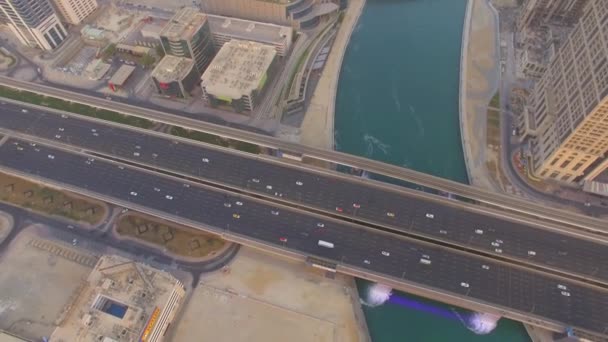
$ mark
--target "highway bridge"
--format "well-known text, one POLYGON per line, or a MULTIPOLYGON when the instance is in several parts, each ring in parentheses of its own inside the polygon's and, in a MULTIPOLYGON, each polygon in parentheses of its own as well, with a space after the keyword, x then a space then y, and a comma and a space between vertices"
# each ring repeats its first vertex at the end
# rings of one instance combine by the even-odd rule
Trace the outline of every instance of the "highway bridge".
POLYGON ((346 154, 304 146, 280 140, 276 138, 232 128, 199 121, 194 119, 122 103, 33 83, 16 80, 8 77, 0 76, 0 84, 17 89, 25 90, 58 98, 145 118, 159 122, 190 128, 232 139, 249 142, 262 146, 278 150, 291 152, 302 156, 348 166, 393 178, 402 180, 478 201, 505 210, 514 211, 527 216, 539 218, 549 222, 554 222, 603 234, 608 233, 605 221, 587 216, 577 215, 555 208, 550 208, 511 196, 504 195, 473 187, 395 166, 346 154))
POLYGON ((313 210, 322 215, 330 215, 368 226, 416 237, 422 237, 429 241, 484 254, 492 257, 532 266, 566 276, 608 285, 608 245, 604 241, 596 242, 583 235, 575 235, 533 220, 526 221, 496 211, 468 208, 462 203, 334 172, 300 167, 261 156, 253 155, 144 130, 28 107, 25 111, 22 105, 6 103, 0 115, 0 130, 7 134, 45 143, 60 144, 86 151, 91 157, 101 157, 207 182, 240 192, 249 193, 273 202, 313 210))
POLYGON ((582 237, 541 230, 531 224, 477 210, 462 210, 461 204, 330 172, 303 168, 263 158, 152 133, 76 117, 4 104, 0 124, 5 133, 28 139, 7 138, 0 149, 0 165, 10 172, 42 179, 47 182, 179 222, 203 228, 247 244, 262 243, 264 248, 320 258, 319 265, 335 264, 336 269, 420 294, 434 297, 454 304, 495 313, 558 330, 571 325, 585 333, 597 335, 608 334, 608 294, 604 287, 565 278, 569 277, 588 279, 603 286, 606 279, 605 246, 582 237), (523 268, 529 265, 562 272, 558 275, 523 268), (411 235, 427 237, 444 245, 435 247, 427 241, 414 240, 411 235), (472 255, 452 247, 464 247, 481 253, 472 255), (329 241, 335 248, 319 247, 318 240, 329 241), (518 262, 522 265, 507 264, 503 258, 518 262))
POLYGON ((130 208, 216 233, 229 239, 287 255, 318 258, 324 261, 319 263, 325 267, 334 263, 335 269, 461 306, 501 315, 559 331, 571 325, 579 334, 594 336, 608 336, 608 291, 603 288, 536 271, 448 248, 377 230, 247 195, 171 176, 163 175, 133 166, 93 157, 87 154, 15 138, 5 137, 0 148, 0 169, 130 208), (331 243, 333 248, 319 246, 319 240, 331 243))

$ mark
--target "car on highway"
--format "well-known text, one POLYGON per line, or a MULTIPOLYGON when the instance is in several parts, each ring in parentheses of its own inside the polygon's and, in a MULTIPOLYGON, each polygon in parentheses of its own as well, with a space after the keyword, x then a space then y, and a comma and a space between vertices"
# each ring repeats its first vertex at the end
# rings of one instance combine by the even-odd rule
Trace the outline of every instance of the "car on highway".
POLYGON ((489 266, 484 264, 483 266, 482 264, 482 269, 487 270, 491 269, 490 268, 489 266))
POLYGON ((131 190, 130 195, 135 196, 139 195, 138 194, 137 192, 133 191, 132 192, 131 190))
POLYGON ((477 229, 476 228, 475 233, 479 235, 483 235, 484 231, 481 229, 477 229))
POLYGON ((381 254, 384 256, 388 256, 386 257, 390 256, 390 252, 386 251, 381 251, 381 254))
POLYGON ((566 291, 561 291, 561 295, 568 297, 570 297, 570 292, 566 291))
POLYGON ((279 215, 279 211, 273 210, 271 210, 271 214, 275 216, 278 216, 279 215))
POLYGON ((322 228, 326 227, 325 226, 324 223, 320 222, 318 222, 317 225, 317 227, 322 228))
POLYGON ((341 207, 337 207, 334 209, 338 212, 343 212, 343 209, 341 207))
POLYGON ((202 161, 205 163, 209 163, 209 159, 207 158, 202 158, 202 161))
POLYGON ((425 214, 426 218, 433 219, 434 219, 434 214, 430 213, 427 213, 425 214))
POLYGON ((368 265, 372 263, 368 260, 366 258, 363 262, 366 264, 368 264, 368 265))
POLYGON ((240 215, 236 213, 234 213, 233 216, 233 218, 238 219, 240 218, 240 215))
POLYGON ((461 282, 460 285, 465 288, 469 288, 470 286, 469 284, 465 282, 461 282))
POLYGON ((235 204, 239 206, 243 206, 243 202, 239 201, 236 201, 235 204))
POLYGON ((529 250, 528 253, 529 256, 536 256, 536 252, 532 250, 529 250))
POLYGON ((254 178, 253 177, 252 182, 256 183, 260 183, 260 179, 256 178, 254 178))
POLYGON ((165 195, 165 198, 169 200, 173 200, 173 196, 169 195, 165 195))
POLYGON ((285 243, 289 240, 285 237, 281 237, 279 240, 284 243, 285 243))
POLYGON ((419 262, 422 264, 429 265, 431 264, 431 261, 427 259, 423 258, 420 258, 419 262))
POLYGON ((296 180, 296 185, 301 186, 303 186, 303 182, 302 182, 298 180, 297 182, 296 180))
POLYGON ((230 208, 232 205, 231 203, 226 202, 225 204, 224 202, 224 207, 230 208))
POLYGON ((386 216, 394 218, 395 216, 396 215, 392 212, 388 212, 387 211, 386 216))
POLYGON ((352 206, 356 209, 357 209, 361 208, 360 204, 356 203, 352 203, 354 204, 352 206))

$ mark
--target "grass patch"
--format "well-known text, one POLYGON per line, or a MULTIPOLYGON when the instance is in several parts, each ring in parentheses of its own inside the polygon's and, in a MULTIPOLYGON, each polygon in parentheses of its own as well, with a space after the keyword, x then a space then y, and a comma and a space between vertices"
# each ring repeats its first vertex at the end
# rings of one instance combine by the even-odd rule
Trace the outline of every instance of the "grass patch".
POLYGON ((500 108, 500 96, 498 92, 497 91, 490 101, 489 106, 492 107, 496 108, 500 108))
POLYGON ((496 146, 500 145, 500 122, 499 111, 493 110, 491 109, 487 111, 487 133, 486 137, 488 145, 492 145, 496 146))
POLYGON ((212 255, 226 245, 225 241, 213 235, 202 232, 198 230, 178 225, 169 224, 138 214, 128 214, 119 219, 116 226, 116 231, 119 235, 132 238, 153 244, 174 254, 182 256, 203 258, 212 255))
POLYGON ((28 208, 40 213, 66 218, 73 221, 84 222, 94 225, 100 223, 106 214, 106 208, 100 202, 88 200, 77 196, 73 196, 68 193, 51 188, 11 175, 4 173, 0 173, 0 200, 18 206, 28 208))
POLYGON ((70 102, 52 97, 48 97, 26 91, 22 91, 2 86, 0 86, 0 96, 18 101, 20 101, 64 111, 83 115, 95 118, 127 125, 146 129, 150 129, 154 124, 152 121, 138 117, 125 115, 112 111, 97 108, 77 103, 70 102))
POLYGON ((257 145, 245 142, 229 139, 224 138, 211 134, 203 132, 191 130, 188 130, 182 127, 173 126, 170 131, 170 134, 176 136, 188 139, 216 145, 224 147, 227 147, 254 154, 258 154, 261 152, 261 148, 257 145))

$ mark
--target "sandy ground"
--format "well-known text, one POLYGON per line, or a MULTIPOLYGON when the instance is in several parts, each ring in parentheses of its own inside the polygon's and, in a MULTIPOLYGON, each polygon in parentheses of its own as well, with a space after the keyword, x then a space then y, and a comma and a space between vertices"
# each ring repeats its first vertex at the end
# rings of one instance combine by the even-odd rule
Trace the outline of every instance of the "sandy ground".
POLYGON ((494 13, 486 0, 471 0, 472 10, 469 24, 470 28, 469 35, 464 37, 463 44, 464 52, 462 64, 463 77, 461 81, 461 110, 462 130, 465 157, 467 161, 470 181, 473 185, 489 189, 494 189, 487 174, 486 161, 491 160, 497 160, 498 156, 494 153, 486 153, 486 129, 487 107, 489 101, 496 91, 498 86, 498 55, 496 39, 497 32, 496 19, 494 13))
POLYGON ((17 237, 0 258, 0 330, 5 330, 32 340, 40 340, 45 336, 50 336, 54 329, 56 320, 60 317, 64 309, 94 266, 97 259, 69 245, 45 240, 26 230, 17 237))
POLYGON ((275 341, 305 342, 310 341, 364 341, 366 334, 353 313, 353 305, 360 305, 351 287, 350 279, 339 275, 333 280, 327 278, 301 263, 293 263, 246 248, 242 248, 238 256, 225 271, 220 271, 204 276, 187 303, 182 316, 174 331, 173 341, 200 341, 233 342, 246 341, 250 342, 275 341))
POLYGON ((14 221, 12 215, 9 214, 5 212, 0 212, 0 246, 12 230, 14 226, 14 221))
POLYGON ((349 0, 348 8, 336 36, 333 47, 312 97, 301 126, 301 130, 300 143, 315 147, 330 149, 334 149, 334 115, 335 101, 340 71, 344 54, 352 33, 365 4, 365 0, 349 0))

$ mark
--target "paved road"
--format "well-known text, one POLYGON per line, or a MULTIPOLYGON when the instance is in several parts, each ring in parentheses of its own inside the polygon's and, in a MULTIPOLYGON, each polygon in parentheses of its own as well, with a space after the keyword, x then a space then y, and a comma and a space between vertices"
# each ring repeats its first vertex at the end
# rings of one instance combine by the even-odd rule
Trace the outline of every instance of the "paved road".
POLYGON ((427 187, 441 190, 528 215, 534 216, 550 222, 558 222, 572 226, 606 232, 607 228, 605 220, 574 214, 557 209, 547 207, 514 197, 496 193, 432 176, 411 170, 334 151, 320 149, 288 142, 276 138, 200 121, 148 108, 143 108, 129 104, 106 100, 102 98, 86 95, 33 83, 26 82, 0 76, 0 84, 7 86, 65 99, 75 102, 146 118, 160 122, 179 125, 239 140, 253 143, 272 148, 278 148, 296 152, 319 159, 340 163, 378 174, 401 179, 427 187))
POLYGON ((354 233, 353 225, 291 209, 274 207, 262 201, 238 196, 117 164, 41 145, 33 146, 26 141, 9 139, 0 148, 0 166, 54 182, 71 185, 104 196, 149 208, 165 216, 190 220, 219 233, 226 231, 282 248, 294 250, 388 276, 398 280, 403 279, 473 300, 487 302, 505 310, 513 310, 544 318, 593 333, 608 333, 608 291, 501 264, 488 259, 471 256, 415 241, 361 228, 354 233), (320 239, 334 243, 334 248, 325 248, 318 245, 320 239), (429 260, 432 264, 426 264, 420 260, 429 260))
POLYGON ((416 234, 482 251, 503 257, 514 258, 521 261, 608 283, 608 246, 549 231, 525 224, 445 205, 439 202, 403 193, 387 191, 366 182, 343 180, 330 175, 271 162, 252 156, 247 157, 198 144, 178 143, 170 137, 155 135, 85 120, 32 110, 23 113, 20 108, 7 103, 0 114, 0 127, 38 137, 67 144, 141 164, 157 167, 270 197, 368 222, 404 232, 416 234))

